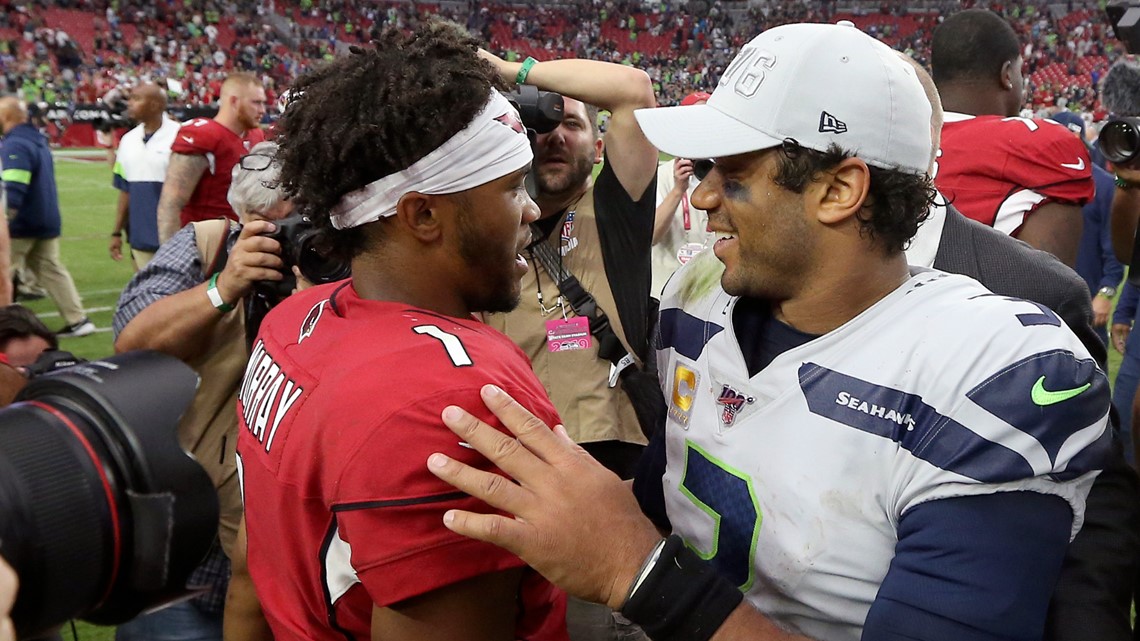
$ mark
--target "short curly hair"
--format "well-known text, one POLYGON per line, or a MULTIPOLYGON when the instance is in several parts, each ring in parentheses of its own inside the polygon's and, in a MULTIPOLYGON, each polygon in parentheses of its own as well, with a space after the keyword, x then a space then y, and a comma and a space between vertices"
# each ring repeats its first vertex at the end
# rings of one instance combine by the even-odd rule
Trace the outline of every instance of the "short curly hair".
POLYGON ((503 86, 495 66, 477 56, 478 42, 456 24, 433 18, 409 33, 391 27, 384 30, 369 49, 352 47, 353 55, 345 56, 300 77, 289 91, 293 97, 287 105, 277 130, 281 187, 300 210, 309 215, 325 238, 325 248, 336 256, 348 260, 365 249, 366 235, 358 228, 333 230, 328 214, 343 196, 381 178, 409 167, 467 126, 485 104, 490 90, 503 86))
MULTIPOLYGON (((936 199, 936 192, 930 176, 868 165, 870 172, 870 185, 867 205, 857 215, 860 225, 860 233, 876 241, 887 254, 904 251, 916 233, 920 224, 928 218, 930 208, 936 199)), ((801 193, 821 173, 836 166, 845 159, 856 155, 841 148, 833 143, 823 152, 805 148, 790 142, 785 143, 779 154, 777 171, 772 180, 782 187, 796 193, 801 193)))

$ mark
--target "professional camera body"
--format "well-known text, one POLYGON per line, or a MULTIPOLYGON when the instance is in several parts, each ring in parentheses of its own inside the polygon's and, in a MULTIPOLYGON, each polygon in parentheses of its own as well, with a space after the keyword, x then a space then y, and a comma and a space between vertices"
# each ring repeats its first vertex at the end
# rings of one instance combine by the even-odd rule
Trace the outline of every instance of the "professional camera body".
POLYGON ((208 475, 177 443, 178 420, 196 392, 198 376, 178 359, 141 350, 54 371, 32 379, 12 404, 0 410, 0 554, 17 572, 20 587, 11 615, 20 639, 45 634, 72 618, 82 618, 98 624, 118 624, 187 594, 186 580, 208 550, 218 528, 218 498, 208 475))
MULTIPOLYGON (((537 135, 551 132, 560 125, 564 117, 564 99, 562 95, 554 92, 542 91, 531 85, 516 85, 506 96, 519 112, 521 119, 533 149, 537 135)), ((525 180, 525 187, 532 199, 538 196, 535 171, 532 167, 525 180)))
MULTIPOLYGON (((1133 161, 1140 153, 1140 106, 1140 66, 1122 59, 1114 65, 1105 76, 1102 88, 1102 101, 1113 117, 1101 129, 1098 144, 1108 160, 1115 164, 1122 165, 1133 161)), ((1108 3, 1105 10, 1118 40, 1122 42, 1129 53, 1140 51, 1140 0, 1117 0, 1108 3)))
MULTIPOLYGON (((1106 159, 1117 166, 1136 167, 1140 156, 1140 64, 1123 57, 1114 64, 1105 75, 1101 88, 1102 103, 1113 116, 1101 129, 1098 139, 1098 144, 1106 159)), ((1129 53, 1134 54, 1140 51, 1140 0, 1113 0, 1106 5, 1105 10, 1118 40, 1122 42, 1129 53)), ((1128 272, 1129 282, 1140 287, 1140 234, 1130 239, 1133 246, 1132 263, 1128 272)))
POLYGON ((537 135, 551 132, 563 121, 564 113, 564 99, 562 95, 554 92, 542 91, 531 85, 516 85, 514 89, 506 94, 507 99, 515 106, 533 144, 537 135))
POLYGON ((297 285, 295 277, 292 272, 292 266, 297 266, 304 278, 314 284, 322 284, 344 279, 351 275, 351 265, 345 261, 330 257, 320 247, 318 232, 310 217, 302 213, 295 213, 274 222, 275 230, 264 235, 277 241, 281 247, 280 255, 284 263, 282 270, 284 277, 282 281, 261 281, 255 285, 255 292, 272 299, 273 304, 290 295, 297 285))

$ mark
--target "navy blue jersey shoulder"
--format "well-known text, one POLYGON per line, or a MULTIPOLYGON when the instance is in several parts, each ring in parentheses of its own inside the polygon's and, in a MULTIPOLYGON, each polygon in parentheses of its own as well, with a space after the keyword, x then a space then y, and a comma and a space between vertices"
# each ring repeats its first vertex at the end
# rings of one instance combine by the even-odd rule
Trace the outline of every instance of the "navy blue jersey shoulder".
POLYGON ((1039 641, 1042 637, 1046 612, 1068 543, 1072 518, 1070 506, 1059 497, 1028 492, 1011 492, 937 500, 919 505, 906 513, 899 524, 895 555, 865 622, 862 641, 1039 641))

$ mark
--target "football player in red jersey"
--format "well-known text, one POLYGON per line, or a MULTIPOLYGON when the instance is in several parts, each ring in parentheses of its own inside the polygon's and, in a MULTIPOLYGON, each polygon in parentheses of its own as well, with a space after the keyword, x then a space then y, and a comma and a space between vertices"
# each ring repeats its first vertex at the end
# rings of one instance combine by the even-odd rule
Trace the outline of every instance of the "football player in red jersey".
MULTIPOLYGON (((351 260, 352 280, 316 286, 287 298, 267 315, 257 336, 238 400, 239 436, 247 545, 235 550, 235 584, 241 589, 247 569, 272 635, 277 641, 367 639, 497 641, 566 641, 564 596, 509 552, 450 533, 440 521, 447 508, 488 507, 439 480, 425 469, 421 461, 438 447, 484 470, 494 467, 439 423, 439 412, 458 398, 473 406, 483 385, 496 380, 548 422, 558 416, 523 352, 506 337, 473 317, 477 311, 506 311, 517 305, 527 263, 520 257, 540 211, 524 187, 534 153, 516 110, 497 90, 497 69, 478 58, 475 41, 455 26, 431 22, 408 35, 392 27, 379 37, 375 49, 357 51, 299 79, 278 128, 281 185, 339 255, 351 260)), ((249 600, 230 599, 225 618, 228 638, 265 638, 249 600)))
POLYGON ((935 177, 937 189, 965 215, 1057 256, 1070 267, 1075 265, 1082 224, 1081 207, 1095 195, 1088 150, 1061 125, 1051 121, 1017 117, 1025 99, 1022 60, 1017 36, 1003 18, 987 10, 966 10, 950 16, 934 31, 931 58, 932 73, 946 113, 935 177))
POLYGON ((249 73, 233 73, 223 82, 218 114, 213 119, 197 118, 185 123, 176 137, 157 211, 160 242, 164 242, 187 223, 222 217, 238 220, 226 199, 234 165, 252 146, 266 139, 258 124, 266 111, 266 96, 261 81, 249 73))

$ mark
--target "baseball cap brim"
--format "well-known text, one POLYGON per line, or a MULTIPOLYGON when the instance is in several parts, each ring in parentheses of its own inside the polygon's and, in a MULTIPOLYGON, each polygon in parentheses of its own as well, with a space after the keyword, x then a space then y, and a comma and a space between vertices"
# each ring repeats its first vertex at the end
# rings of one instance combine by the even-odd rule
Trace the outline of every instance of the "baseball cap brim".
POLYGON ((660 150, 673 156, 685 158, 717 158, 766 149, 782 144, 782 140, 766 134, 755 128, 725 114, 709 104, 699 105, 637 109, 635 116, 643 132, 649 141, 660 150))

